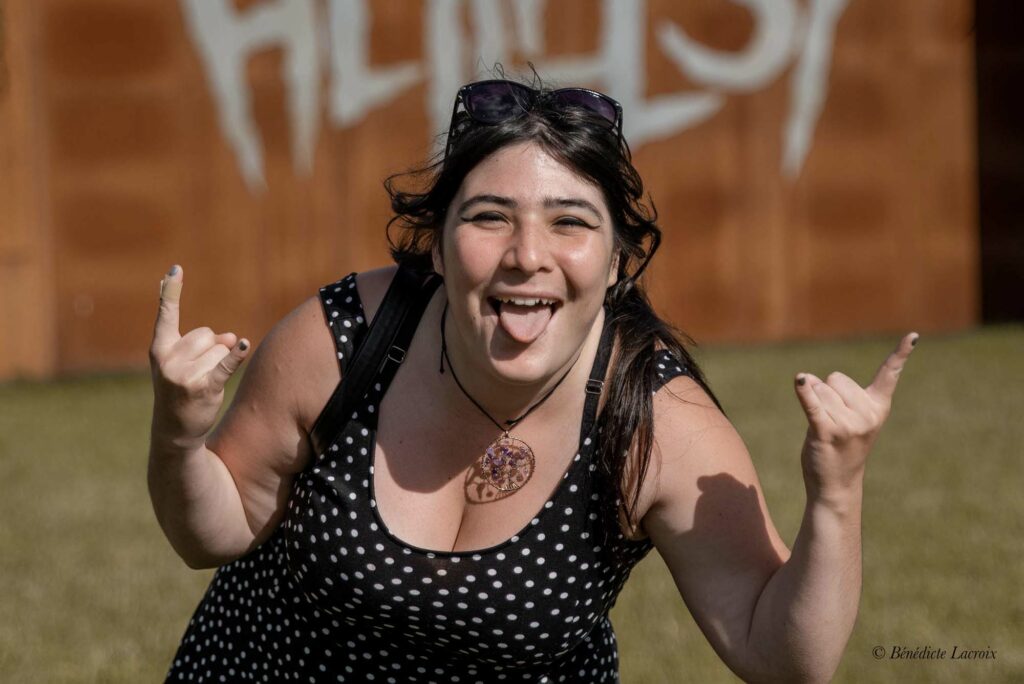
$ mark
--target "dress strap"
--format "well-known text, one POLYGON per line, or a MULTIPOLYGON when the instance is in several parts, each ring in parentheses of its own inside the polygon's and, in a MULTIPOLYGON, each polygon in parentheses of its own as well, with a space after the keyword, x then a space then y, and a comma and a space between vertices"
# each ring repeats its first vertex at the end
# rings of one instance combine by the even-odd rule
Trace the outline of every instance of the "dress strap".
POLYGON ((356 273, 353 272, 334 283, 320 288, 318 294, 325 318, 335 344, 338 364, 343 375, 366 331, 363 307, 356 288, 356 273))
POLYGON ((584 442, 589 436, 596 422, 598 404, 604 388, 604 379, 610 358, 613 345, 615 326, 611 325, 611 311, 605 306, 603 328, 597 354, 585 389, 586 393, 579 449, 583 450, 584 442))
POLYGON ((667 349, 662 349, 657 352, 654 359, 655 387, 655 391, 660 390, 663 386, 676 377, 683 375, 693 378, 694 375, 689 365, 667 349))

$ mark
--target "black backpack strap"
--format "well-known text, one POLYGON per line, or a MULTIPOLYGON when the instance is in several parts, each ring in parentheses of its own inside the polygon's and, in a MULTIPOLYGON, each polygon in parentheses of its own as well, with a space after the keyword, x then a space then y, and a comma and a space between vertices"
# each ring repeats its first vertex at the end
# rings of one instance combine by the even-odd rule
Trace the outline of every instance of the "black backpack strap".
POLYGON ((394 344, 405 322, 411 321, 413 331, 434 291, 440 283, 440 277, 432 273, 425 279, 400 266, 393 278, 370 326, 349 362, 341 380, 310 430, 310 439, 316 455, 324 453, 352 413, 354 403, 364 396, 374 378, 387 364, 396 366, 404 360, 406 348, 394 344))

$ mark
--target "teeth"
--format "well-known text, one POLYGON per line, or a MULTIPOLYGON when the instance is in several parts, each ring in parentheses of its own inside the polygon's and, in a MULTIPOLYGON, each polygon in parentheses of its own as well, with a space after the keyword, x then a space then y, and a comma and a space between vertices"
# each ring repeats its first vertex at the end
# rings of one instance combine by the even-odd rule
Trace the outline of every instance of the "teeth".
POLYGON ((511 297, 496 297, 497 300, 503 303, 509 303, 522 306, 534 306, 541 304, 548 306, 555 304, 555 300, 541 299, 534 299, 511 297))

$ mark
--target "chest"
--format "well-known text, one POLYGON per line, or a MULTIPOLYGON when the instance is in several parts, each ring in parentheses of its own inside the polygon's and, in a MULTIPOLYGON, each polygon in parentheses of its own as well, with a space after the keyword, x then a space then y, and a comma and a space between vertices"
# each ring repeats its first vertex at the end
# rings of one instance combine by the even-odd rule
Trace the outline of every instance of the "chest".
POLYGON ((413 372, 422 365, 407 363, 386 389, 377 383, 327 450, 294 481, 280 538, 281 560, 304 600, 332 617, 331 633, 348 628, 395 642, 419 644, 432 662, 445 653, 494 665, 550 663, 573 650, 601 625, 634 564, 650 549, 649 543, 630 544, 600 519, 601 500, 594 479, 596 443, 579 448, 585 398, 582 391, 551 396, 557 411, 533 415, 512 433, 523 438, 536 451, 536 468, 527 485, 505 497, 473 479, 480 452, 498 433, 488 420, 473 416, 474 408, 440 405, 429 375, 413 372))
POLYGON ((510 430, 510 436, 527 445, 533 456, 528 479, 517 489, 505 491, 494 485, 483 460, 486 449, 503 433, 468 401, 440 404, 437 399, 437 379, 413 368, 397 375, 379 407, 377 428, 372 450, 372 480, 378 513, 391 534, 419 548, 448 551, 468 551, 492 547, 523 531, 562 487, 572 489, 566 478, 580 451, 584 398, 569 388, 549 407, 541 407, 510 430))

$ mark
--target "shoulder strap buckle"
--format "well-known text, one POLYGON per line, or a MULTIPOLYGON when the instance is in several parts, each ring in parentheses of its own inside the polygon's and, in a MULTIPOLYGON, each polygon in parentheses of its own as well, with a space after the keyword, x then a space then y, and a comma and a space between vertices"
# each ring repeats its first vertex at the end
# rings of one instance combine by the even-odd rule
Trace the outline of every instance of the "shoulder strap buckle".
POLYGON ((396 345, 392 345, 387 352, 387 359, 400 365, 404 360, 406 353, 406 351, 396 345))
POLYGON ((603 391, 604 381, 602 380, 592 378, 587 380, 585 391, 590 394, 600 395, 603 391))

